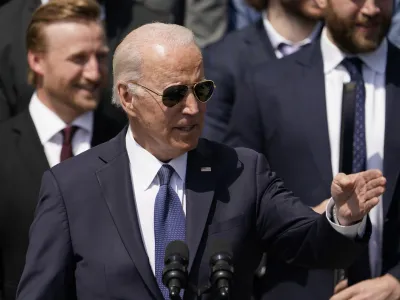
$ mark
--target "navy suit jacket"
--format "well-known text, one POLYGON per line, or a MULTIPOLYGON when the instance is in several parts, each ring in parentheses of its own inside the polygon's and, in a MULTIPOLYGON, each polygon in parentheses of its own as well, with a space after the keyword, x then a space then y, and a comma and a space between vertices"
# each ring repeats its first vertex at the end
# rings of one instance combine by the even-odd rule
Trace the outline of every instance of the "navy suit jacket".
POLYGON ((216 141, 221 142, 227 133, 231 112, 237 98, 237 91, 242 84, 244 71, 251 66, 255 66, 268 61, 277 59, 275 53, 263 24, 262 18, 259 21, 243 29, 230 33, 218 42, 207 47, 203 51, 205 76, 214 81, 217 87, 210 102, 207 103, 207 109, 203 133, 203 137, 216 141))
MULTIPOLYGON (((232 116, 231 126, 225 142, 231 145, 249 147, 265 155, 274 171, 284 180, 286 186, 304 201, 308 206, 313 206, 330 197, 330 186, 332 179, 331 159, 325 96, 325 86, 322 55, 319 41, 286 58, 248 70, 246 79, 242 86, 235 109, 232 116)), ((384 154, 384 174, 387 179, 387 187, 383 201, 385 220, 384 228, 383 273, 390 272, 400 279, 400 258, 399 235, 400 229, 399 196, 393 197, 399 193, 398 177, 400 169, 400 139, 398 133, 400 129, 400 78, 397 73, 400 68, 400 51, 390 44, 388 52, 388 59, 386 73, 386 120, 384 154)), ((263 287, 267 292, 265 299, 329 299, 333 291, 333 271, 308 271, 302 268, 296 268, 280 263, 275 259, 271 259, 263 287)))
MULTIPOLYGON (((28 109, 22 113, 0 124, 0 134, 2 146, 0 148, 0 180, 1 184, 0 195, 0 300, 15 300, 18 283, 24 268, 26 252, 28 247, 28 235, 30 226, 33 220, 43 173, 50 168, 46 156, 44 149, 28 109)), ((97 110, 94 114, 93 133, 91 145, 96 146, 116 136, 121 130, 120 125, 97 110)))
MULTIPOLYGON (((126 128, 114 139, 60 164, 44 174, 36 215, 30 231, 30 241, 25 268, 18 289, 17 300, 73 299, 137 299, 146 300, 162 298, 151 269, 142 239, 136 210, 125 140, 126 128)), ((208 282, 210 247, 216 240, 224 240, 231 246, 234 257, 235 275, 231 299, 249 299, 253 286, 253 273, 259 262, 262 252, 266 250, 277 255, 286 262, 309 267, 344 267, 350 264, 365 246, 370 234, 370 225, 363 239, 349 239, 336 232, 329 223, 325 215, 316 214, 284 187, 283 182, 270 171, 268 163, 263 156, 249 149, 235 149, 206 140, 200 140, 198 147, 188 153, 186 186, 187 204, 187 242, 190 253, 189 268, 191 283, 200 287, 208 282), (211 172, 202 172, 202 167, 211 167, 211 172)), ((189 290, 185 295, 185 299, 197 299, 189 290)), ((209 295, 200 299, 215 299, 209 295)))

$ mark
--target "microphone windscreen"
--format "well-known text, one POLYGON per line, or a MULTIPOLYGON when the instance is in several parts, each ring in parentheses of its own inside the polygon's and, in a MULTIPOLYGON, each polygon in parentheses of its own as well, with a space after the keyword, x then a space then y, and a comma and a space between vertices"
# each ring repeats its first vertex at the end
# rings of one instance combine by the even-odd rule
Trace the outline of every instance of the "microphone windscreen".
POLYGON ((178 255, 182 257, 183 259, 188 260, 189 258, 189 250, 187 246, 184 242, 179 240, 177 240, 170 242, 167 246, 165 252, 165 259, 164 257, 165 263, 168 259, 168 258, 174 255, 178 255))

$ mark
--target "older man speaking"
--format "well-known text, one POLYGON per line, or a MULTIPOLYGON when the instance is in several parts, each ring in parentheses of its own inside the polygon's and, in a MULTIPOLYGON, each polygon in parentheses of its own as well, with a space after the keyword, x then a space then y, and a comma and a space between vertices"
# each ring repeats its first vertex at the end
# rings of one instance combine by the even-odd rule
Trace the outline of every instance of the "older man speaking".
MULTIPOLYGON (((206 102, 211 98, 214 88, 213 82, 204 78, 201 52, 194 42, 192 32, 180 26, 155 23, 140 27, 129 34, 117 48, 114 58, 114 102, 125 110, 130 123, 116 138, 58 165, 45 173, 36 214, 30 233, 30 243, 24 272, 18 290, 18 300, 65 299, 168 299, 168 292, 161 281, 165 248, 171 240, 184 240, 189 248, 189 287, 206 285, 208 281, 210 252, 214 244, 222 240, 229 246, 233 256, 234 276, 230 299, 249 299, 252 292, 253 274, 263 252, 276 253, 287 262, 312 268, 342 268, 348 266, 367 244, 370 232, 370 224, 365 216, 378 202, 378 198, 384 191, 385 179, 379 171, 374 170, 352 175, 339 174, 332 182, 332 199, 328 202, 327 214, 319 215, 305 205, 283 186, 283 182, 272 172, 264 156, 248 149, 235 149, 199 138, 202 129, 206 102)), ((191 288, 186 288, 184 299, 198 299, 191 288)), ((216 299, 209 295, 201 299, 216 299)))

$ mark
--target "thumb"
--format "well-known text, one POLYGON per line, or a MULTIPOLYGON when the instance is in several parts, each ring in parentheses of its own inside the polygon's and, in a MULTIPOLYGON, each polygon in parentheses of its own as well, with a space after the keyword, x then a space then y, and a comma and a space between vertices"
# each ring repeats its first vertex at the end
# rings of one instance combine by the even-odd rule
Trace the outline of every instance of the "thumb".
POLYGON ((355 179, 356 179, 357 174, 351 174, 347 175, 343 173, 340 173, 335 176, 335 180, 334 181, 343 191, 348 190, 353 188, 355 179))
POLYGON ((336 286, 334 290, 334 294, 336 294, 340 293, 340 292, 348 287, 348 283, 347 279, 340 281, 336 286))

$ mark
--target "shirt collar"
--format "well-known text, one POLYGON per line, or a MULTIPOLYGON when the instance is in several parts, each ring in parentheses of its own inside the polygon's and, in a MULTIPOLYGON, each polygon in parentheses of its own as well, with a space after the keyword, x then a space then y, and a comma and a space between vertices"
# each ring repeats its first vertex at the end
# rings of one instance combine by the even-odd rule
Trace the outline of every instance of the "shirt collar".
MULTIPOLYGON (((140 176, 137 176, 136 178, 138 182, 138 187, 143 190, 147 190, 151 185, 156 177, 159 170, 164 163, 160 161, 136 142, 134 138, 130 126, 127 131, 126 138, 126 146, 130 163, 136 170, 140 170, 140 176)), ((172 166, 179 177, 184 183, 186 177, 187 157, 187 153, 186 153, 176 158, 171 160, 168 164, 172 166)))
MULTIPOLYGON (((335 45, 330 41, 328 37, 326 28, 324 28, 321 35, 321 49, 323 58, 324 66, 324 74, 328 73, 337 67, 343 60, 347 55, 343 52, 335 45)), ((386 37, 375 51, 358 55, 358 56, 363 62, 367 66, 374 71, 381 74, 385 73, 387 57, 388 45, 386 37)))
POLYGON ((315 27, 311 34, 306 38, 303 40, 296 43, 293 42, 288 40, 278 33, 276 30, 269 21, 267 17, 267 13, 264 11, 262 15, 263 15, 263 21, 264 27, 266 31, 272 46, 274 50, 277 50, 279 45, 283 43, 291 46, 295 46, 300 47, 302 46, 310 43, 317 38, 322 27, 322 22, 319 22, 315 27))
MULTIPOLYGON (((32 95, 29 107, 29 111, 39 136, 42 145, 49 141, 58 133, 66 127, 67 125, 56 113, 51 110, 40 101, 38 97, 36 92, 32 95)), ((93 112, 91 111, 80 116, 74 120, 71 124, 77 126, 81 129, 86 130, 91 136, 93 129, 93 112)))

